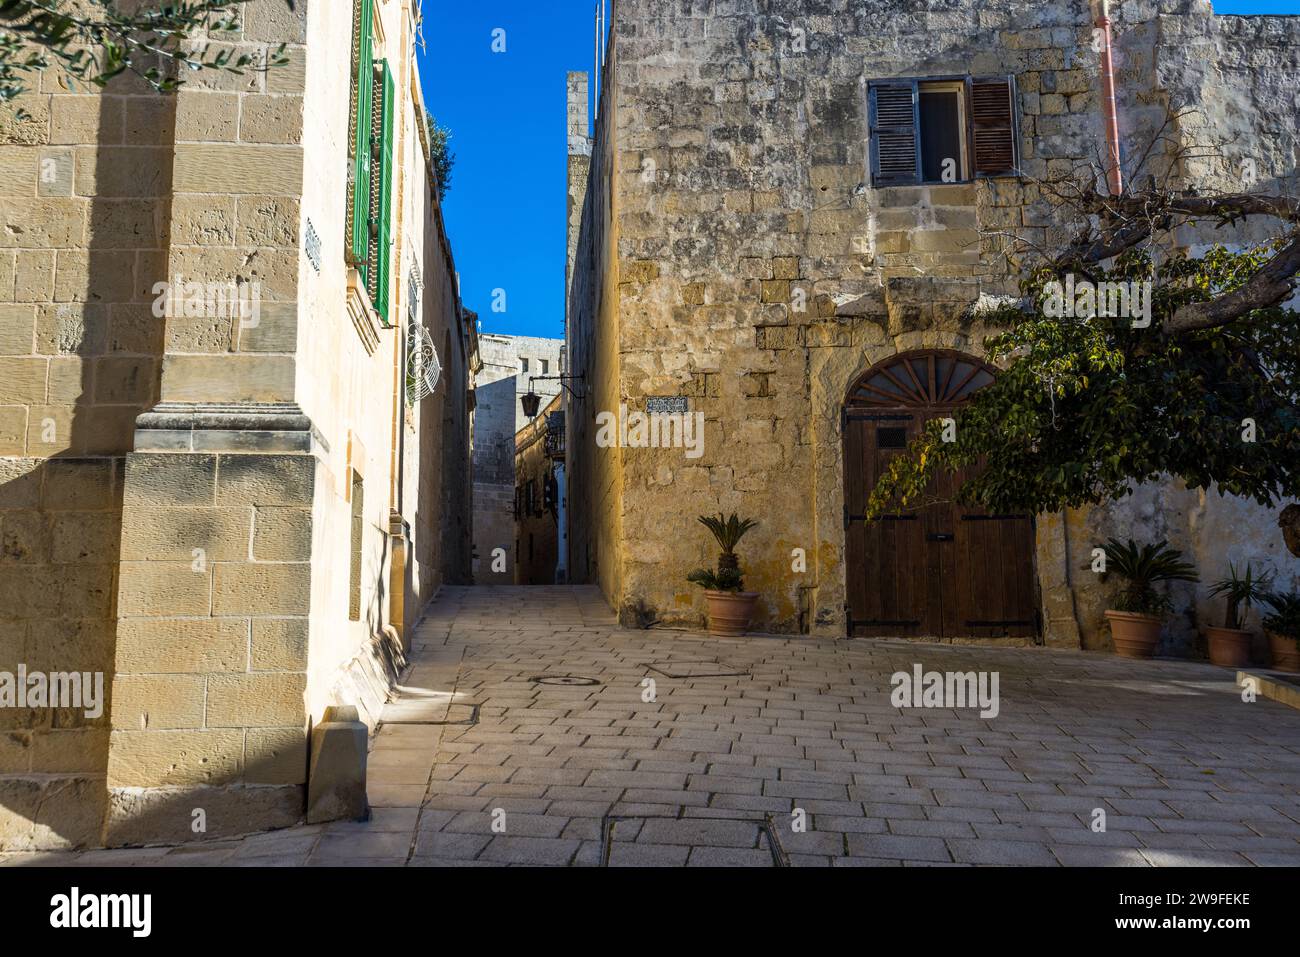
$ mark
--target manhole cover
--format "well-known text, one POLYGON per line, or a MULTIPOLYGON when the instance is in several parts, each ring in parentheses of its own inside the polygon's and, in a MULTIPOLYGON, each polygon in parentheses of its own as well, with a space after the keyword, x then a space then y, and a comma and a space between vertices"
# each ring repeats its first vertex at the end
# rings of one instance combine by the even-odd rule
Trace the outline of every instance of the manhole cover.
POLYGON ((747 676, 748 672, 726 663, 714 660, 715 661, 660 661, 648 663, 643 666, 664 676, 675 679, 690 678, 735 677, 747 676))
POLYGON ((596 686, 602 684, 599 680, 591 677, 568 675, 544 675, 531 678, 531 682, 539 684, 555 686, 596 686))

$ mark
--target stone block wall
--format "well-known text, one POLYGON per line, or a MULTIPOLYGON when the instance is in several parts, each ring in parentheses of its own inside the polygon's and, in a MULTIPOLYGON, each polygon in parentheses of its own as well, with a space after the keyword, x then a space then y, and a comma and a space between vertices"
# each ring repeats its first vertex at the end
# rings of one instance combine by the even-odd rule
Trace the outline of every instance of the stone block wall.
MULTIPOLYGON (((624 598, 622 449, 596 447, 596 417, 600 411, 617 410, 621 401, 621 353, 620 284, 618 204, 622 193, 614 125, 618 106, 618 89, 608 82, 618 73, 618 46, 612 43, 604 66, 591 141, 586 143, 586 85, 569 83, 567 109, 570 158, 570 231, 573 253, 565 305, 570 371, 584 376, 577 397, 570 397, 566 413, 568 492, 568 565, 572 582, 599 584, 608 601, 621 610, 624 598)), ((624 619, 636 621, 634 598, 624 619)))
POLYGON ((257 826, 285 826, 299 819, 306 772, 304 693, 306 689, 315 459, 307 454, 180 453, 154 450, 137 452, 127 458, 112 743, 108 771, 110 805, 105 842, 112 844, 191 839, 198 811, 207 837, 240 833, 257 826))
POLYGON ((455 271, 429 169, 423 104, 413 65, 413 8, 398 0, 377 3, 382 53, 398 67, 393 321, 385 329, 368 313, 368 337, 353 319, 344 242, 351 3, 253 0, 243 8, 243 30, 214 42, 257 55, 284 42, 290 63, 269 71, 199 72, 173 97, 117 81, 101 96, 69 93, 50 69, 20 104, 31 116, 0 110, 0 488, 0 669, 97 671, 111 700, 94 718, 73 709, 0 709, 0 849, 207 839, 294 822, 302 814, 309 726, 330 704, 355 704, 372 719, 401 663, 403 635, 444 580, 465 580, 469 564, 468 380, 475 344, 455 290, 455 271), (416 402, 407 397, 407 310, 437 345, 443 370, 437 394, 416 402), (356 475, 366 478, 357 620, 349 614, 355 544, 351 497, 356 475), (251 311, 186 303, 187 283, 236 285, 251 311), (160 297, 159 282, 183 294, 160 297))
MULTIPOLYGON (((104 676, 104 695, 110 696, 114 655, 124 456, 131 450, 135 417, 156 401, 164 329, 151 313, 154 283, 165 278, 175 102, 158 97, 134 77, 119 77, 99 96, 60 82, 55 70, 32 76, 27 93, 0 108, 0 671, 79 672, 104 676)), ((105 808, 111 702, 101 700, 102 714, 91 718, 80 708, 0 709, 0 847, 58 847, 97 841, 105 808)))
POLYGON ((175 126, 155 135, 172 144, 168 242, 162 264, 173 294, 163 299, 165 328, 158 406, 141 420, 124 475, 115 694, 104 839, 110 846, 159 839, 199 839, 294 822, 300 812, 305 774, 306 619, 310 599, 314 459, 303 451, 303 422, 261 421, 267 409, 294 415, 303 113, 306 4, 290 15, 285 4, 249 4, 240 35, 223 39, 233 50, 261 56, 283 41, 294 68, 238 74, 203 71, 174 96, 175 126), (210 284, 238 291, 246 311, 206 296, 195 310, 187 293, 210 284), (178 651, 214 640, 197 659, 178 651), (289 459, 244 452, 295 450, 289 459), (243 654, 229 655, 223 642, 243 642, 243 654))
POLYGON ((194 317, 189 309, 168 308, 166 351, 162 370, 161 401, 179 403, 289 403, 295 401, 295 362, 300 251, 300 199, 303 189, 303 106, 306 72, 306 3, 289 12, 286 4, 249 3, 240 36, 228 39, 232 54, 263 56, 283 42, 290 62, 286 67, 232 74, 203 70, 177 94, 168 278, 173 282, 236 283, 256 308, 254 316, 212 315, 218 308, 194 317))

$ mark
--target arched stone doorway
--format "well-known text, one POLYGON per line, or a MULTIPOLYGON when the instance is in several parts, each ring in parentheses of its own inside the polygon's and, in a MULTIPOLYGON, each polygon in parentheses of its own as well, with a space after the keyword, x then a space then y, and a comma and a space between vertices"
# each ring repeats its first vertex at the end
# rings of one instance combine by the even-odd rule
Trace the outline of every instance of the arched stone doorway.
POLYGON ((866 502, 883 472, 930 419, 949 415, 975 392, 992 382, 997 370, 978 359, 955 351, 926 350, 901 353, 871 367, 850 389, 843 409, 847 627, 850 637, 998 638, 1035 636, 1039 630, 1034 571, 1035 534, 1032 515, 995 515, 962 507, 955 501, 957 489, 972 475, 970 469, 938 475, 918 506, 868 525, 863 518, 866 502))

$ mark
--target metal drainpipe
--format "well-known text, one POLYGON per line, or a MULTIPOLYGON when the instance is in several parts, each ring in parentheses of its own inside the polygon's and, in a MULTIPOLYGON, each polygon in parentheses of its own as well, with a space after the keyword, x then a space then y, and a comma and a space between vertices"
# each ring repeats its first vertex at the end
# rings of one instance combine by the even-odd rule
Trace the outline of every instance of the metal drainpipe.
POLYGON ((1112 51, 1112 33, 1109 6, 1109 0, 1093 0, 1095 23, 1101 43, 1101 52, 1102 103, 1108 151, 1107 183, 1111 195, 1118 196, 1122 194, 1124 186, 1121 159, 1112 51))

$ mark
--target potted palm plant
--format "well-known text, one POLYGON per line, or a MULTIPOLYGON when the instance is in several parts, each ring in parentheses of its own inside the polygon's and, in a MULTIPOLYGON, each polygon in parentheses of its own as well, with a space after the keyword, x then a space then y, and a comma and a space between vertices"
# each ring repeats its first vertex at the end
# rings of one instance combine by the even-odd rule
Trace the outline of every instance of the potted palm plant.
POLYGON ((1224 598, 1227 605, 1223 627, 1207 626, 1205 630, 1210 661, 1217 665, 1229 667, 1245 667, 1250 661, 1252 633, 1243 628, 1252 606, 1261 603, 1269 593, 1270 575, 1255 577, 1249 563, 1241 573, 1230 563, 1228 577, 1214 583, 1210 592, 1212 596, 1224 598))
POLYGON ((726 637, 742 636, 748 631, 758 594, 744 591, 743 575, 735 548, 746 533, 759 523, 750 519, 740 520, 736 514, 726 518, 720 513, 716 516, 702 516, 698 519, 712 534, 720 549, 717 569, 698 569, 687 575, 687 580, 704 587, 708 610, 708 630, 711 635, 726 637))
POLYGON ((1273 668, 1280 671, 1300 672, 1300 594, 1270 594, 1263 599, 1272 610, 1263 620, 1264 629, 1269 639, 1273 668))
POLYGON ((1122 543, 1112 537, 1102 548, 1107 560, 1105 576, 1113 573, 1125 580, 1110 609, 1106 611, 1117 655, 1132 658, 1148 658, 1152 656, 1159 639, 1165 616, 1173 609, 1169 597, 1155 587, 1157 583, 1173 581, 1196 581, 1193 565, 1181 560, 1182 552, 1169 547, 1166 541, 1140 546, 1132 540, 1122 543))

